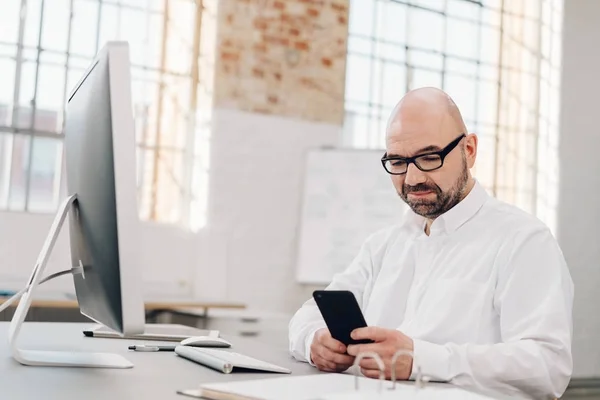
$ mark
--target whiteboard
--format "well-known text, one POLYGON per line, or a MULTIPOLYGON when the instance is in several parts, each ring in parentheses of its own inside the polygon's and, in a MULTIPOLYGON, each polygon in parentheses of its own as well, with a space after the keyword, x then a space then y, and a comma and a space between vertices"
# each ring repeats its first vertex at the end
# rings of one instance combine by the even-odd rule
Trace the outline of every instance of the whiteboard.
POLYGON ((398 223, 405 212, 407 207, 396 192, 389 176, 382 166, 380 160, 385 150, 327 149, 313 149, 307 153, 303 190, 303 200, 301 209, 296 272, 296 280, 301 283, 328 284, 336 273, 343 271, 357 255, 365 239, 374 232, 398 223))

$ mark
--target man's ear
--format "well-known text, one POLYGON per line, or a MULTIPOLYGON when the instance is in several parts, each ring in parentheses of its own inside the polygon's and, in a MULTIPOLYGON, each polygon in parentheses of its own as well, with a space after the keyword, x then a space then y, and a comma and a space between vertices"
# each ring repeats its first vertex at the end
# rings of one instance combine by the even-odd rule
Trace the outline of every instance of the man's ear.
POLYGON ((477 154, 478 138, 476 134, 473 133, 466 135, 464 147, 465 155, 468 167, 470 170, 474 166, 477 154))

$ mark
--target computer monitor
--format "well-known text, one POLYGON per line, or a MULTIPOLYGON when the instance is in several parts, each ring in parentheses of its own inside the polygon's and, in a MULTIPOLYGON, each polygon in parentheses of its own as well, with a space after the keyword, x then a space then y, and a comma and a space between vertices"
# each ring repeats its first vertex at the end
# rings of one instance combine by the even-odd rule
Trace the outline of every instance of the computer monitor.
POLYGON ((103 47, 72 91, 67 101, 64 134, 67 188, 69 196, 60 207, 45 243, 40 253, 29 283, 12 320, 9 335, 13 356, 24 365, 107 367, 127 368, 133 365, 121 356, 113 354, 40 351, 22 350, 17 345, 17 336, 31 302, 31 295, 40 281, 45 266, 62 225, 68 214, 69 222, 70 249, 76 294, 81 313, 95 321, 125 335, 143 333, 145 320, 140 268, 136 243, 138 216, 136 201, 136 187, 135 136, 131 96, 129 49, 127 42, 109 42, 103 47))

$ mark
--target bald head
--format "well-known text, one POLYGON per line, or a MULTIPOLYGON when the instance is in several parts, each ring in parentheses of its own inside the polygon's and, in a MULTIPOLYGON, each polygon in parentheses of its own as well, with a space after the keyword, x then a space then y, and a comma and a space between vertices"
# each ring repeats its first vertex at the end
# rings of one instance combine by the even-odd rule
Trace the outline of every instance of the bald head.
POLYGON ((393 110, 388 121, 387 136, 394 133, 403 123, 412 122, 421 123, 438 123, 440 130, 451 130, 460 133, 467 133, 467 129, 460 112, 457 106, 448 94, 441 90, 433 87, 425 87, 410 91, 400 100, 393 110), (449 129, 448 124, 454 125, 449 129))

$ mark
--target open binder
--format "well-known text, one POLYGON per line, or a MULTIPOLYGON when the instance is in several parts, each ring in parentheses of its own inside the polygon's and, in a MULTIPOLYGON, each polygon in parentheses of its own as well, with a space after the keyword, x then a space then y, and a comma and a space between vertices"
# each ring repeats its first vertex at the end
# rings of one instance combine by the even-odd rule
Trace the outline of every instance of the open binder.
MULTIPOLYGON (((359 370, 358 365, 362 359, 370 357, 376 360, 380 371, 379 380, 343 373, 322 374, 240 381, 224 383, 202 384, 199 389, 181 390, 177 392, 186 396, 211 400, 371 400, 436 399, 453 400, 489 400, 494 398, 471 392, 448 384, 429 383, 428 379, 422 375, 418 366, 416 379, 414 383, 397 383, 395 377, 395 369, 392 369, 391 383, 385 380, 384 371, 384 364, 379 355, 372 352, 365 352, 358 355, 355 360, 353 370, 359 370)), ((413 355, 411 351, 399 350, 392 359, 392 365, 396 365, 397 358, 402 355, 413 355)))

